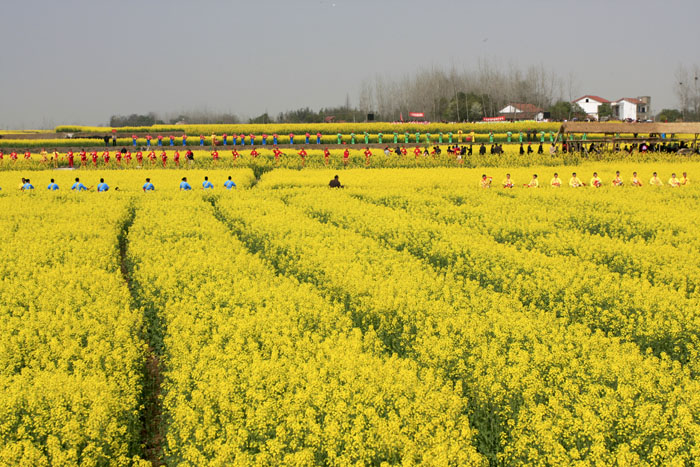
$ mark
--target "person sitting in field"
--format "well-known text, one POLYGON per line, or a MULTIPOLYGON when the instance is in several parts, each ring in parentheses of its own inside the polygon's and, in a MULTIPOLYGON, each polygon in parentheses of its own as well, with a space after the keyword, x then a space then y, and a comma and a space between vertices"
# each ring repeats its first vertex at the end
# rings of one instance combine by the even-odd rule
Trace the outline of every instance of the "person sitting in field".
POLYGON ((109 186, 105 183, 104 178, 102 178, 101 177, 100 182, 97 186, 97 191, 100 192, 106 192, 109 190, 109 186))
POLYGON ((524 143, 521 143, 519 149, 519 153, 520 155, 524 155, 525 154, 525 150, 523 144, 524 143))
POLYGON ((637 172, 633 172, 632 178, 631 182, 632 186, 640 187, 643 185, 637 175, 637 172))
POLYGON ((486 148, 484 143, 482 142, 479 149, 479 155, 485 155, 486 153, 486 148))
POLYGON ((576 173, 574 172, 571 177, 569 182, 569 186, 573 188, 577 188, 583 186, 584 186, 580 179, 578 178, 576 173))
POLYGON ((690 182, 686 172, 683 172, 681 180, 681 185, 685 186, 690 185, 690 182))
POLYGON ((557 151, 557 147, 555 143, 552 143, 549 150, 550 156, 552 156, 556 155, 557 151))
POLYGON ((224 183, 224 187, 229 190, 230 190, 237 187, 231 176, 228 176, 228 178, 224 183))
POLYGON ((595 172, 594 171, 593 176, 590 181, 590 186, 593 187, 600 188, 602 185, 602 181, 598 176, 597 172, 595 172))
POLYGON ((528 188, 538 188, 539 186, 538 176, 537 174, 533 174, 533 176, 530 182, 526 185, 524 185, 528 188))
POLYGON ((672 187, 679 187, 681 186, 681 182, 680 180, 676 178, 676 174, 674 173, 672 173, 671 177, 668 182, 668 184, 672 187))
POLYGON ((527 154, 529 155, 533 153, 534 152, 532 148, 531 143, 528 143, 527 150, 527 154))
POLYGON ((179 186, 180 191, 187 191, 192 190, 192 188, 190 184, 188 182, 186 177, 183 177, 181 182, 179 186))
POLYGON ((541 142, 538 147, 537 154, 539 155, 543 154, 543 145, 541 142))
POLYGON ((340 176, 336 175, 335 176, 329 183, 329 187, 334 188, 344 188, 344 187, 339 181, 339 177, 340 176))
POLYGON ((554 173, 554 175, 550 182, 550 185, 553 187, 558 188, 562 186, 562 180, 559 178, 558 173, 554 173))
POLYGON ((653 175, 649 182, 651 186, 663 186, 663 182, 661 180, 657 175, 657 172, 653 172, 653 175))
POLYGON ((480 183, 481 188, 490 188, 492 180, 492 177, 487 177, 487 175, 485 174, 483 174, 480 183))
POLYGON ((88 188, 81 182, 80 182, 79 178, 75 178, 75 183, 72 185, 71 190, 78 191, 87 191, 93 187, 88 188))
POLYGON ((503 188, 512 188, 514 187, 514 183, 509 173, 508 173, 503 181, 503 188))
POLYGON ((623 182, 622 178, 620 174, 620 171, 616 171, 616 176, 612 181, 612 185, 615 186, 623 186, 623 182))
POLYGON ((155 189, 154 185, 151 182, 150 178, 146 178, 146 180, 142 188, 144 192, 150 191, 154 191, 155 189))
POLYGON ((34 190, 34 186, 31 184, 30 179, 26 179, 21 189, 24 191, 27 191, 34 190))

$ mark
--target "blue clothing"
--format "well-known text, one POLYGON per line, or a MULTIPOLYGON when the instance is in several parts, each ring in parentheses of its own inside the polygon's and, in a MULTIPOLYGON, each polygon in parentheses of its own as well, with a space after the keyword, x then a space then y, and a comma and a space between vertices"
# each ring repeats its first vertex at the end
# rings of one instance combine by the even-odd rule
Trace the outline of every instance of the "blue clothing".
POLYGON ((192 189, 191 185, 187 182, 186 181, 182 181, 180 184, 180 190, 190 190, 192 189))
POLYGON ((97 189, 98 192, 105 192, 109 190, 109 187, 105 182, 98 184, 97 189))
POLYGON ((60 189, 56 183, 52 183, 48 185, 47 189, 53 191, 60 189))
POLYGON ((35 188, 29 183, 25 183, 22 187, 23 190, 32 190, 35 188))
POLYGON ((232 187, 236 187, 236 183, 231 180, 226 180, 224 184, 225 187, 230 190, 232 187))
POLYGON ((80 182, 76 182, 72 185, 71 190, 86 191, 87 191, 87 187, 80 182))
POLYGON ((148 182, 143 185, 143 190, 146 191, 153 191, 155 190, 154 185, 150 182, 148 182))
POLYGON ((204 181, 202 185, 204 189, 213 189, 214 187, 214 186, 211 182, 207 180, 208 181, 204 181))

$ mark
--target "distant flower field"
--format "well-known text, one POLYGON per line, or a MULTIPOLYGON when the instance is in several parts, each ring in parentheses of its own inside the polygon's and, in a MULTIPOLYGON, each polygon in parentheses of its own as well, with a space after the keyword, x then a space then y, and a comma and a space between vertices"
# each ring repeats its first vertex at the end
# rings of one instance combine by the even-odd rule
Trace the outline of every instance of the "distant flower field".
MULTIPOLYGON (((147 465, 156 458, 168 465, 691 465, 700 458, 700 260, 698 162, 680 159, 668 161, 578 161, 575 168, 548 160, 538 165, 443 168, 363 168, 364 154, 353 153, 358 168, 344 168, 339 155, 329 168, 275 167, 273 155, 265 153, 265 170, 233 165, 233 160, 186 169, 127 169, 41 170, 36 160, 20 170, 0 170, 0 463, 4 465, 147 465), (90 189, 102 178, 111 186, 106 193, 70 191, 76 176, 90 189), (573 170, 587 183, 596 171, 602 186, 567 187, 573 170), (685 185, 670 187, 669 176, 687 172, 685 185), (559 189, 549 185, 555 171, 566 183, 559 189), (344 188, 331 190, 327 184, 337 173, 344 188), (21 176, 29 177, 34 190, 19 190, 21 176), (649 186, 651 173, 658 172, 664 186, 649 186), (643 187, 630 186, 633 171, 638 171, 643 187), (482 174, 493 179, 490 189, 481 188, 482 174), (537 173, 540 188, 525 187, 537 173), (508 173, 515 187, 501 188, 508 173), (624 184, 611 184, 618 169, 624 184), (193 190, 179 189, 184 176, 193 190), (223 188, 230 175, 237 188, 223 188), (156 190, 142 190, 147 177, 156 190), (51 177, 60 189, 46 190, 51 177), (215 187, 203 190, 205 176, 215 187)), ((311 159, 316 167, 325 166, 320 150, 311 159)))

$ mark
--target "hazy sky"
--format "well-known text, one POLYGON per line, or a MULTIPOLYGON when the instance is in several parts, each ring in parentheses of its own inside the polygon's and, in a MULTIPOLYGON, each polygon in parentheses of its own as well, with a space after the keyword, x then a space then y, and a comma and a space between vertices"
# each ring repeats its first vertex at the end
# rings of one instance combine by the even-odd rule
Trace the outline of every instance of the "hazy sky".
POLYGON ((185 110, 229 111, 242 116, 255 116, 267 111, 272 114, 307 105, 313 108, 343 104, 347 93, 355 105, 362 79, 377 75, 401 77, 423 67, 471 69, 479 58, 487 58, 507 69, 508 65, 541 64, 564 77, 574 73, 579 94, 596 94, 611 99, 651 94, 653 111, 678 104, 673 92, 675 70, 679 63, 700 64, 700 0, 633 1, 505 0, 261 0, 257 1, 111 0, 0 0, 0 128, 52 127, 63 123, 106 124, 110 115, 148 112, 169 113, 185 110))

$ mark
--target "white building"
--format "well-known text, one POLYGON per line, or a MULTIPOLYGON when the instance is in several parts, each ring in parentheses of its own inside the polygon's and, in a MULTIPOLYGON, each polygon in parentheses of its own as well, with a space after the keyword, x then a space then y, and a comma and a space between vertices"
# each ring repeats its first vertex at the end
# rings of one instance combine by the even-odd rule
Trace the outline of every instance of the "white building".
POLYGON ((621 120, 642 121, 648 119, 650 114, 650 97, 646 96, 643 96, 638 98, 623 98, 612 103, 612 116, 614 119, 621 120))
POLYGON ((578 104, 589 117, 598 120, 598 108, 601 104, 606 103, 610 104, 610 101, 604 98, 598 96, 592 95, 585 95, 573 101, 573 103, 578 104))
POLYGON ((509 120, 515 121, 516 120, 529 120, 542 121, 544 117, 544 110, 532 104, 526 103, 511 103, 499 111, 499 114, 509 120))

